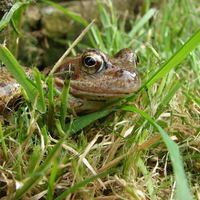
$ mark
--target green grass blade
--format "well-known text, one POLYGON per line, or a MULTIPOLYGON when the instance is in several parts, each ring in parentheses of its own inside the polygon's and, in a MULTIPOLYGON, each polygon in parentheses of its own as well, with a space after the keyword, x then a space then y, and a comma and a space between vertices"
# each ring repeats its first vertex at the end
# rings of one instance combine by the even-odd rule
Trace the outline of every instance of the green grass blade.
POLYGON ((182 48, 175 53, 160 69, 156 72, 154 76, 153 76, 145 83, 141 89, 142 90, 147 87, 148 87, 159 80, 161 78, 166 75, 169 71, 178 65, 181 61, 185 59, 187 55, 197 47, 200 43, 200 30, 198 30, 182 47, 182 48))
POLYGON ((5 27, 6 27, 9 22, 10 22, 15 11, 22 6, 29 4, 29 2, 21 3, 23 2, 16 2, 9 11, 7 14, 6 12, 0 22, 0 31, 5 27))
MULTIPOLYGON (((1 122, 0 123, 0 144, 2 145, 0 145, 2 149, 4 156, 4 157, 7 161, 8 158, 8 154, 6 146, 4 134, 3 134, 1 122)), ((3 160, 2 157, 1 160, 3 160)))
POLYGON ((151 8, 140 20, 128 34, 130 37, 134 37, 135 33, 139 31, 144 25, 144 24, 150 20, 155 14, 155 13, 157 10, 153 8, 151 8))
POLYGON ((116 109, 115 108, 111 108, 109 109, 105 109, 107 110, 100 111, 83 116, 75 120, 72 124, 67 124, 69 125, 65 126, 64 131, 68 133, 69 135, 70 136, 78 131, 82 129, 96 120, 105 116, 114 111, 116 111, 116 109))
POLYGON ((56 159, 53 164, 52 170, 51 171, 51 175, 48 183, 47 198, 48 200, 52 200, 53 199, 54 189, 55 185, 54 187, 56 180, 56 176, 58 172, 58 162, 56 159))
POLYGON ((105 52, 106 52, 106 48, 104 43, 103 40, 103 39, 99 30, 96 24, 94 24, 91 28, 91 32, 94 39, 93 46, 95 48, 100 49, 105 52))
POLYGON ((70 81, 71 77, 72 76, 68 75, 65 80, 61 95, 61 106, 60 117, 60 121, 62 128, 64 128, 66 119, 67 110, 68 104, 69 91, 70 85, 70 81))
POLYGON ((176 196, 177 196, 177 200, 184 200, 182 199, 192 200, 192 197, 189 188, 184 170, 183 165, 180 154, 179 149, 175 142, 171 140, 171 139, 165 131, 154 121, 145 113, 140 110, 130 106, 125 106, 127 107, 123 107, 122 110, 134 112, 136 112, 143 116, 146 119, 159 131, 168 149, 172 163, 175 176, 176 183, 177 187, 177 191, 176 196))
POLYGON ((49 78, 47 82, 49 95, 48 93, 48 100, 49 98, 48 104, 49 102, 48 109, 48 115, 47 119, 48 131, 51 132, 52 132, 53 128, 55 115, 54 114, 54 84, 53 75, 51 74, 50 73, 49 78))
POLYGON ((39 182, 42 177, 43 177, 45 173, 53 163, 54 159, 56 159, 57 156, 60 151, 62 144, 62 140, 60 140, 55 146, 54 148, 47 157, 44 161, 36 170, 24 184, 19 190, 17 190, 15 197, 16 200, 20 198, 32 187, 38 182, 39 182))
MULTIPOLYGON (((154 187, 153 186, 152 180, 147 178, 146 184, 151 198, 151 200, 156 200, 155 191, 154 187)), ((149 172, 147 169, 147 166, 145 165, 143 160, 141 159, 143 158, 139 158, 138 163, 138 164, 140 167, 141 171, 145 177, 151 176, 149 174, 149 172)))
POLYGON ((157 119, 160 115, 166 108, 167 105, 172 98, 181 86, 182 84, 182 82, 180 81, 176 81, 178 82, 174 82, 174 84, 172 88, 171 87, 170 91, 164 98, 158 107, 156 112, 154 116, 154 119, 157 119))
POLYGON ((72 187, 64 192, 54 200, 63 200, 66 196, 75 191, 79 188, 84 186, 89 183, 97 179, 98 178, 100 178, 112 173, 117 170, 111 170, 107 171, 92 177, 85 180, 72 187))
POLYGON ((183 91, 182 93, 186 96, 187 96, 187 98, 193 101, 198 105, 200 105, 200 99, 199 98, 194 95, 196 94, 193 94, 191 95, 186 92, 183 91))
MULTIPOLYGON (((20 65, 14 57, 10 52, 5 46, 0 44, 0 59, 5 65, 8 69, 12 75, 25 90, 31 102, 34 103, 37 93, 36 89, 35 88, 28 79, 29 79, 22 67, 20 65)), ((39 101, 36 107, 40 110, 42 107, 42 106, 39 101)))
POLYGON ((33 71, 34 79, 36 83, 36 84, 39 94, 38 102, 40 102, 41 107, 40 112, 44 113, 46 112, 46 108, 44 96, 44 92, 42 83, 41 74, 36 67, 33 71))
POLYGON ((24 36, 18 29, 14 20, 13 21, 13 17, 11 20, 11 24, 14 30, 19 36, 24 37, 24 36))
POLYGON ((38 144, 33 151, 30 157, 30 159, 26 169, 26 173, 29 174, 35 173, 34 172, 35 170, 38 166, 40 161, 41 153, 41 148, 38 144))

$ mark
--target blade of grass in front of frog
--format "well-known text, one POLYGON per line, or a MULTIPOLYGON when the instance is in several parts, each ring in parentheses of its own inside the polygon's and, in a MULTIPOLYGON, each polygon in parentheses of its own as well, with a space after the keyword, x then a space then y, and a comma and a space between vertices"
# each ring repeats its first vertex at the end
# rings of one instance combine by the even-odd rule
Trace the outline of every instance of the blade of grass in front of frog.
POLYGON ((188 184, 184 170, 182 160, 181 162, 181 157, 178 146, 160 126, 144 112, 136 108, 134 108, 130 106, 125 106, 127 107, 123 107, 122 110, 139 113, 141 115, 154 127, 160 132, 169 152, 173 167, 176 181, 177 191, 177 199, 181 200, 183 199, 192 200, 192 198, 188 184))
MULTIPOLYGON (((21 66, 10 52, 5 46, 0 44, 0 59, 5 65, 8 69, 12 75, 25 90, 31 102, 34 103, 35 99, 37 95, 37 92, 35 88, 28 80, 29 79, 25 72, 21 66)), ((41 102, 38 102, 37 107, 40 111, 42 107, 43 106, 39 103, 41 102)))
POLYGON ((48 131, 51 133, 53 129, 54 117, 54 81, 52 73, 50 76, 49 74, 49 78, 47 82, 48 88, 48 97, 49 101, 47 102, 49 102, 48 113, 47 121, 48 127, 48 131))
POLYGON ((29 4, 29 2, 21 3, 23 2, 16 2, 11 8, 9 11, 10 12, 6 12, 0 22, 0 31, 7 26, 7 25, 11 20, 14 13, 14 12, 22 6, 29 4))
POLYGON ((117 169, 111 169, 113 170, 108 170, 100 174, 93 176, 90 178, 86 179, 70 188, 69 189, 64 191, 61 195, 54 199, 57 200, 62 200, 66 198, 70 193, 72 193, 82 187, 89 183, 90 183, 99 178, 101 178, 109 174, 114 174, 112 173, 116 172, 117 169))
MULTIPOLYGON (((102 110, 103 109, 107 108, 113 105, 115 105, 126 99, 132 98, 130 99, 132 100, 137 96, 138 92, 139 91, 135 92, 134 94, 128 95, 119 99, 109 102, 104 106, 103 106, 102 110)), ((122 103, 122 106, 126 105, 126 101, 123 105, 122 103)))
POLYGON ((45 159, 42 164, 38 167, 37 168, 30 176, 27 180, 23 182, 23 186, 17 190, 15 195, 14 198, 14 199, 18 200, 19 199, 25 194, 29 191, 28 190, 41 180, 41 179, 45 174, 47 171, 52 165, 55 159, 57 159, 57 157, 62 147, 62 144, 64 140, 65 139, 61 140, 54 146, 54 147, 49 154, 45 159))
POLYGON ((120 109, 113 108, 109 108, 111 109, 108 109, 100 111, 83 116, 78 118, 79 119, 74 120, 72 124, 69 124, 65 126, 63 130, 68 134, 68 138, 69 137, 82 129, 96 120, 101 118, 107 115, 112 112, 119 110, 120 109))
POLYGON ((15 22, 12 18, 11 20, 11 23, 12 27, 17 34, 22 37, 25 37, 18 29, 16 26, 15 22))
POLYGON ((64 128, 65 124, 66 116, 67 112, 68 102, 69 93, 70 83, 71 76, 69 73, 66 77, 62 90, 61 97, 61 104, 60 117, 60 121, 62 129, 64 128))
POLYGON ((3 133, 4 133, 2 130, 2 126, 0 121, 0 142, 2 149, 4 159, 6 159, 7 161, 8 157, 8 153, 5 142, 6 137, 5 137, 3 133))
POLYGON ((36 83, 37 88, 39 93, 38 103, 40 103, 41 107, 40 112, 45 113, 46 111, 46 106, 44 98, 44 93, 43 86, 41 78, 41 74, 36 67, 35 69, 34 67, 33 71, 34 79, 36 83))
MULTIPOLYGON (((200 44, 200 39, 199 41, 200 35, 200 30, 198 30, 181 48, 156 72, 147 82, 143 84, 143 85, 138 91, 139 94, 141 92, 156 82, 163 77, 171 70, 175 67, 183 60, 200 44)), ((133 97, 128 98, 126 102, 122 105, 124 105, 131 101, 134 96, 133 94, 133 97)))

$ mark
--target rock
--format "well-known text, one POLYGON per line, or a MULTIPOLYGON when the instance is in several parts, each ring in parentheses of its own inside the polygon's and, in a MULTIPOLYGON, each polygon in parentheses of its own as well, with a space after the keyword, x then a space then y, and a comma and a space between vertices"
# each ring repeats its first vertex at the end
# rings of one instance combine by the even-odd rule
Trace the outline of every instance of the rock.
POLYGON ((41 30, 44 35, 50 38, 61 38, 66 35, 70 28, 70 18, 66 16, 66 14, 62 11, 52 6, 48 6, 46 7, 41 9, 41 25, 42 29, 41 30))
POLYGON ((27 20, 26 20, 30 26, 31 27, 34 29, 37 29, 39 21, 40 21, 41 17, 41 15, 40 10, 38 6, 34 4, 30 4, 27 8, 26 13, 27 20))

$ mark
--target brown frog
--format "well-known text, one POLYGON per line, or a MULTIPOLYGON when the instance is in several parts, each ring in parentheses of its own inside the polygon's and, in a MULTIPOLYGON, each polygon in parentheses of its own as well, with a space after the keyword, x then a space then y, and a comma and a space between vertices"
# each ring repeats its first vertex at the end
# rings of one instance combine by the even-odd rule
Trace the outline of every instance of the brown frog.
MULTIPOLYGON (((138 62, 138 59, 136 55, 131 49, 127 48, 128 49, 123 49, 113 56, 108 55, 98 50, 94 49, 90 49, 81 54, 74 57, 66 57, 63 62, 55 72, 54 79, 55 88, 60 92, 61 92, 67 73, 72 72, 70 86, 69 106, 77 113, 84 112, 93 112, 99 109, 104 106, 107 102, 112 101, 133 93, 137 91, 140 87, 141 81, 138 73, 136 69, 136 66, 138 62)), ((16 82, 6 69, 2 69, 0 75, 0 114, 6 106, 8 106, 20 96, 19 84, 16 82)), ((25 69, 30 77, 31 73, 29 69, 25 68, 25 69)))

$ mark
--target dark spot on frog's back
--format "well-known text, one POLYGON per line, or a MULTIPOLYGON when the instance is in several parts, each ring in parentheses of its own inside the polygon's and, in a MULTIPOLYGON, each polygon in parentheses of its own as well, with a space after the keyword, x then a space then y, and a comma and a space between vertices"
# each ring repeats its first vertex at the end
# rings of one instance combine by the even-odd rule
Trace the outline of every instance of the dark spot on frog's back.
POLYGON ((6 86, 7 85, 3 82, 0 82, 0 87, 2 87, 2 88, 6 86))

